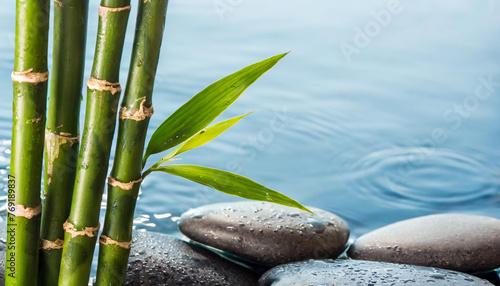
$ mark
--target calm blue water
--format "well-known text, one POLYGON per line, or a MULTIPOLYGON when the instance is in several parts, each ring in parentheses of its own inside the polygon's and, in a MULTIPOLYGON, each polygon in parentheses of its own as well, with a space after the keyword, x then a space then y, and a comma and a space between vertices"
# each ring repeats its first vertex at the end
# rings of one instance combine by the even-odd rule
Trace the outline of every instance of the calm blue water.
MULTIPOLYGON (((334 212, 349 222, 354 237, 395 221, 429 214, 455 212, 500 217, 500 36, 500 3, 496 1, 345 1, 237 0, 183 1, 171 0, 154 92, 155 113, 150 124, 149 135, 173 111, 208 84, 249 64, 279 53, 292 50, 278 65, 257 82, 222 116, 220 120, 258 110, 213 142, 182 156, 183 162, 236 171, 296 199, 304 204, 334 212)), ((193 207, 238 199, 166 174, 152 174, 144 183, 137 207, 135 227, 178 235, 176 221, 181 213, 193 207)), ((4 182, 8 172, 11 126, 11 103, 12 91, 10 75, 13 66, 15 1, 5 1, 0 13, 0 84, 2 91, 0 105, 0 175, 4 182)), ((96 37, 98 1, 91 1, 86 66, 86 80, 90 73, 96 37)), ((125 84, 133 37, 136 9, 131 14, 121 70, 121 82, 125 84)), ((3 183, 1 200, 5 203, 6 187, 3 183)))

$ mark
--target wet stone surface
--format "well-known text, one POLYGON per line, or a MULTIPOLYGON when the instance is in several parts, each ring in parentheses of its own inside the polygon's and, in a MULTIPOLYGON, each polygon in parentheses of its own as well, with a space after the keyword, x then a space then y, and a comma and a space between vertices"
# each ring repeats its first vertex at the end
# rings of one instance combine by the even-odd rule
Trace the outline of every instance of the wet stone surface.
POLYGON ((455 285, 458 286, 476 285, 494 285, 479 278, 462 273, 453 271, 427 267, 367 261, 351 260, 311 260, 309 261, 292 263, 278 266, 268 271, 259 279, 259 286, 287 286, 300 285, 329 286, 333 285, 354 286, 379 286, 388 285, 395 286, 399 285, 410 286, 414 285, 445 286, 455 285))
POLYGON ((362 236, 353 243, 348 252, 349 257, 356 259, 401 263, 416 265, 429 266, 471 273, 488 271, 500 267, 500 220, 493 218, 459 214, 442 214, 416 218, 395 223, 373 231, 362 236))
POLYGON ((273 265, 313 258, 336 258, 345 250, 345 246, 349 236, 349 228, 346 222, 334 214, 315 208, 309 208, 318 215, 311 214, 297 209, 264 202, 245 202, 213 204, 193 209, 182 215, 179 225, 180 231, 192 240, 227 252, 258 263, 273 265))
POLYGON ((163 234, 149 232, 147 233, 137 233, 136 237, 133 242, 127 273, 124 285, 189 285, 198 286, 205 285, 222 286, 239 285, 244 286, 257 285, 258 276, 245 268, 232 263, 201 247, 187 243, 179 239, 163 234))
MULTIPOLYGON (((3 283, 4 283, 5 279, 5 267, 6 249, 6 245, 5 245, 3 240, 1 241, 0 242, 0 283, 3 283)), ((0 284, 2 285, 4 284, 0 284)))
MULTIPOLYGON (((6 228, 4 227, 0 227, 0 285, 4 285, 5 277, 5 270, 6 248, 6 241, 7 235, 6 228)), ((1 225, 6 223, 3 217, 0 221, 1 225)))

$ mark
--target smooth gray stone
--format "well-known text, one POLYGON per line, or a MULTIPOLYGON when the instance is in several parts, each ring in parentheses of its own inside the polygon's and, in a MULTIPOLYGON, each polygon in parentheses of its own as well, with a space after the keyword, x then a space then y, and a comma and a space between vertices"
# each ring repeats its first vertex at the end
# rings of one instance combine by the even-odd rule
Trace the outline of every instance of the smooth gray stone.
POLYGON ((258 276, 257 276, 249 270, 226 260, 208 250, 201 247, 187 243, 179 239, 163 234, 149 232, 147 233, 138 233, 134 239, 132 246, 124 285, 179 285, 194 286, 211 285, 230 286, 234 285, 249 286, 257 285, 258 276))
POLYGON ((293 208, 265 202, 258 202, 244 201, 209 205, 190 210, 182 215, 179 225, 180 231, 192 240, 259 263, 273 265, 313 258, 337 258, 345 249, 349 234, 349 228, 346 222, 334 214, 315 208, 310 208, 316 215, 293 208))
POLYGON ((472 285, 476 286, 493 284, 479 278, 462 273, 448 270, 427 267, 367 261, 351 260, 312 260, 310 261, 298 262, 278 266, 265 273, 259 280, 259 286, 291 286, 295 285, 308 286, 330 286, 334 285, 353 286, 409 286, 416 285, 420 286, 424 285, 435 286, 449 286, 453 285, 462 286, 472 285))
POLYGON ((421 217, 398 222, 381 228, 364 235, 355 241, 348 251, 349 258, 357 259, 379 261, 436 267, 470 273, 489 271, 500 267, 500 220, 488 217, 458 214, 440 214, 421 217))

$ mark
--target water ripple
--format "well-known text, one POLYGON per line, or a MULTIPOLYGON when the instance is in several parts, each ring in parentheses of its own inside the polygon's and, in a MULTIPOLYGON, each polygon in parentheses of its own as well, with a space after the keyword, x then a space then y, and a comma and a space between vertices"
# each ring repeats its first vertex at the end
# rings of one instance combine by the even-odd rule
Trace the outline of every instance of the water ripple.
POLYGON ((482 162, 447 149, 409 148, 397 148, 378 151, 365 156, 352 165, 350 178, 359 190, 367 196, 376 200, 398 204, 402 203, 411 206, 434 206, 456 205, 482 201, 488 198, 499 197, 500 191, 498 171, 482 162))

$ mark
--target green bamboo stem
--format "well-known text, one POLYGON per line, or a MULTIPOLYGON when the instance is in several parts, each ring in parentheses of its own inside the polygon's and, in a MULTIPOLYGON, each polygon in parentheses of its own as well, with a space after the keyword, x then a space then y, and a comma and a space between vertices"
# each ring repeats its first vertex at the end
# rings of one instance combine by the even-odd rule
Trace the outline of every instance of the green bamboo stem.
POLYGON ((146 133, 152 111, 152 94, 164 27, 168 0, 145 1, 139 0, 139 8, 131 62, 125 93, 121 106, 117 146, 111 176, 108 181, 108 196, 104 227, 100 240, 99 256, 96 285, 122 285, 125 274, 130 248, 134 211, 141 181, 142 162, 146 133))
POLYGON ((88 82, 86 114, 80 152, 78 156, 77 169, 71 207, 69 218, 65 226, 65 233, 59 280, 59 285, 66 285, 75 286, 88 284, 93 254, 99 227, 99 216, 103 191, 108 167, 109 157, 115 126, 119 97, 121 89, 118 83, 120 63, 128 17, 130 10, 130 0, 102 0, 99 12, 99 24, 95 54, 91 77, 88 82))
POLYGON ((16 6, 16 31, 14 71, 12 75, 14 95, 11 162, 10 166, 7 228, 8 234, 7 240, 6 279, 6 285, 36 285, 38 266, 38 254, 41 204, 40 193, 44 138, 48 73, 47 68, 47 54, 50 2, 46 0, 18 0, 16 6))
POLYGON ((63 224, 68 217, 70 209, 76 170, 76 162, 79 144, 79 124, 80 102, 83 80, 88 11, 89 0, 58 0, 54 6, 54 32, 52 66, 48 113, 45 139, 45 163, 44 202, 42 214, 41 233, 40 270, 39 285, 57 285, 58 280, 64 235, 63 224))

